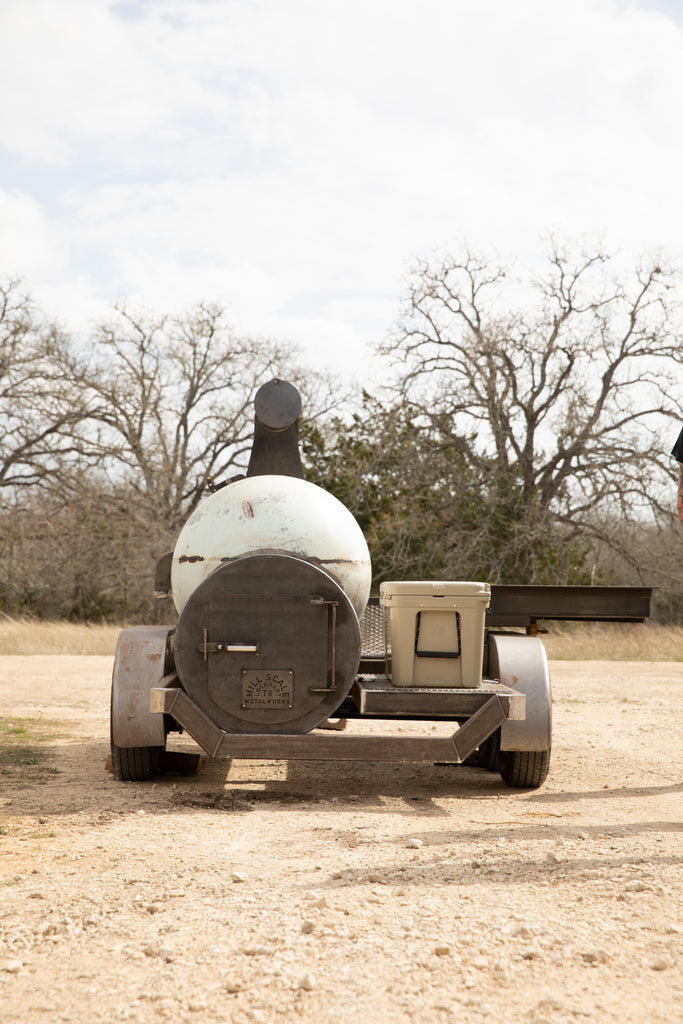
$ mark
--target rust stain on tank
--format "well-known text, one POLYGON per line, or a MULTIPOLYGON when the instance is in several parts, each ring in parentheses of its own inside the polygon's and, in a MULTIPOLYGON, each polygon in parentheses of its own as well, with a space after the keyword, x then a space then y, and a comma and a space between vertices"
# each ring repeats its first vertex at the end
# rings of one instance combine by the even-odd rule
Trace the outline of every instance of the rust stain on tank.
POLYGON ((204 556, 198 555, 181 555, 179 558, 179 563, 192 563, 201 562, 205 561, 204 556))
POLYGON ((254 511, 252 506, 250 502, 244 501, 242 504, 243 511, 246 518, 251 519, 254 517, 254 511))

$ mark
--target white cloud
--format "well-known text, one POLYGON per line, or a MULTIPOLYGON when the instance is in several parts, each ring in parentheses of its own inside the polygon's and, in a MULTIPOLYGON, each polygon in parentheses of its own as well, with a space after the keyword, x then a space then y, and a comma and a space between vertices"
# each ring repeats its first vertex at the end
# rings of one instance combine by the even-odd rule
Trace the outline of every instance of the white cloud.
POLYGON ((8 158, 1 173, 4 267, 21 273, 40 295, 61 295, 87 308, 126 293, 163 307, 211 298, 226 302, 245 331, 302 339, 313 351, 324 333, 333 352, 354 351, 389 325, 399 298, 401 276, 412 255, 455 244, 464 236, 471 244, 531 256, 541 233, 600 234, 631 251, 658 246, 679 255, 682 203, 677 177, 683 154, 678 124, 683 96, 683 34, 666 10, 613 0, 576 0, 571 6, 539 0, 424 0, 419 6, 410 0, 288 0, 157 0, 116 4, 97 0, 5 0, 0 15, 0 89, 13 100, 0 109, 0 136, 8 158))
POLYGON ((0 188, 0 266, 13 276, 42 278, 56 271, 63 271, 68 263, 68 252, 53 229, 38 202, 29 195, 24 194, 17 190, 5 191, 0 188))

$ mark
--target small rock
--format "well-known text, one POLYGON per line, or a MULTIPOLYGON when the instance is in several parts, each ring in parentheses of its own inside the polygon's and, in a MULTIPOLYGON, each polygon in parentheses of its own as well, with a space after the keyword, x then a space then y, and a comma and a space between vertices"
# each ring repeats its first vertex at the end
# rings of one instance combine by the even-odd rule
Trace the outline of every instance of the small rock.
POLYGON ((199 1001, 193 1001, 188 1004, 188 1008, 190 1012, 201 1012, 207 1010, 208 1006, 207 1002, 199 1001))
POLYGON ((554 999, 545 999, 540 1001, 535 1010, 536 1014, 546 1014, 551 1015, 554 1013, 564 1012, 565 1009, 563 1004, 554 999))
POLYGON ((627 883, 624 887, 624 891, 634 893, 647 891, 650 887, 645 883, 639 880, 635 880, 627 883))
POLYGON ((232 881, 236 883, 242 883, 247 881, 247 876, 245 873, 238 871, 234 871, 232 874, 232 881))
POLYGON ((498 962, 493 966, 492 977, 494 982, 500 987, 507 987, 510 983, 510 975, 503 963, 498 962))
POLYGON ((441 957, 446 956, 450 956, 452 951, 450 945, 439 945, 435 947, 434 952, 435 955, 441 957))
POLYGON ((604 950, 595 948, 584 952, 580 954, 584 962, 591 964, 603 964, 609 961, 608 955, 604 950))
POLYGON ((15 960, 11 960, 5 962, 2 966, 2 970, 7 973, 12 974, 18 974, 22 967, 21 961, 15 960))
POLYGON ((406 847, 410 849, 420 849, 423 845, 423 841, 416 838, 411 838, 406 842, 406 847))
POLYGON ((670 965, 667 961, 662 959, 658 959, 653 962, 649 967, 654 971, 663 971, 668 969, 670 965))
POLYGON ((475 969, 480 970, 484 970, 488 968, 488 961, 483 957, 477 957, 472 960, 471 964, 475 969))
POLYGON ((307 920, 302 923, 301 930, 302 934, 308 934, 312 933, 315 927, 314 921, 307 920))
POLYGON ((308 973, 302 979, 299 985, 299 988, 308 991, 312 991, 315 987, 315 979, 312 974, 308 973))
POLYGON ((171 963, 175 961, 175 950, 172 949, 155 943, 145 946, 141 952, 148 957, 158 957, 162 959, 167 963, 171 963))

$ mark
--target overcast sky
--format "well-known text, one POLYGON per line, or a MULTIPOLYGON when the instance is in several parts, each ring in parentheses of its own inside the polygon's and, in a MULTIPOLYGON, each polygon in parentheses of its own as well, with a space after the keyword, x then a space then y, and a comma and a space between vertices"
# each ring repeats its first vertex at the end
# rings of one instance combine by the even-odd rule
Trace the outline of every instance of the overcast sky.
POLYGON ((169 312, 206 299, 226 305, 237 331, 299 343, 316 366, 365 374, 364 346, 383 337, 396 316, 407 270, 415 257, 468 245, 527 263, 540 259, 543 237, 553 232, 567 239, 598 235, 629 255, 660 248, 678 265, 683 257, 683 0, 259 0, 0 0, 0 273, 20 276, 44 309, 77 330, 121 297, 169 312))

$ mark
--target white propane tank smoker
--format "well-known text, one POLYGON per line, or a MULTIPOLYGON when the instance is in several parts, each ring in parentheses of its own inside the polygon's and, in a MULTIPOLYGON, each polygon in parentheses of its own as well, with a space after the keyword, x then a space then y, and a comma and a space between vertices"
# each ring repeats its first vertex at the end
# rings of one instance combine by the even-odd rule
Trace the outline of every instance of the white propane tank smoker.
POLYGON ((114 660, 111 706, 111 766, 117 779, 145 781, 160 772, 197 769, 200 757, 166 748, 170 735, 184 730, 211 757, 272 759, 402 761, 463 764, 498 773, 510 787, 535 788, 546 779, 551 751, 551 689, 544 647, 535 634, 537 618, 605 618, 640 622, 649 612, 649 590, 632 588, 494 587, 471 581, 385 581, 379 598, 370 596, 371 568, 367 543, 353 516, 334 496, 305 480, 298 445, 299 391, 290 383, 277 379, 264 383, 255 396, 254 438, 247 473, 215 486, 182 528, 174 550, 159 561, 155 587, 160 594, 172 594, 178 614, 176 625, 134 627, 121 631, 114 660), (397 721, 453 723, 446 735, 397 733, 397 721), (344 731, 319 730, 330 718, 350 723, 344 731), (383 734, 362 727, 369 720, 386 722, 383 734), (608 591, 596 603, 596 590, 608 591))

